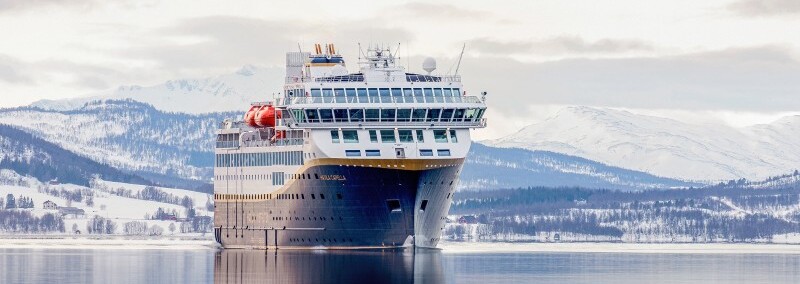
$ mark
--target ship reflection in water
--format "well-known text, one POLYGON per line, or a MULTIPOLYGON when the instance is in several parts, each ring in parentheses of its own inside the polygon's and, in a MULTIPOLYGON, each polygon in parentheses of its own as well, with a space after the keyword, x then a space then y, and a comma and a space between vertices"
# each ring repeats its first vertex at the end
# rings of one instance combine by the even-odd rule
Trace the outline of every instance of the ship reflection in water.
POLYGON ((442 267, 442 259, 440 250, 420 249, 415 252, 411 250, 323 250, 316 251, 302 250, 244 250, 229 249, 218 251, 215 256, 215 264, 214 283, 410 283, 445 283, 442 267))

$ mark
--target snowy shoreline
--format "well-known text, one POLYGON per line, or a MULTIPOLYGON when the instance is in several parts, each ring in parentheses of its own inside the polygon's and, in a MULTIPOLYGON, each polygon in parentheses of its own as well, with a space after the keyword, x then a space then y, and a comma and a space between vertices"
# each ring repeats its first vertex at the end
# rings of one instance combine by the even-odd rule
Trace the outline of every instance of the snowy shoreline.
POLYGON ((150 249, 207 250, 217 249, 218 245, 213 240, 194 237, 166 237, 156 238, 134 237, 83 237, 56 235, 0 235, 0 249, 29 248, 85 249, 150 249))
POLYGON ((654 254, 800 254, 800 245, 780 244, 734 243, 680 243, 676 244, 654 243, 628 243, 594 242, 550 243, 519 243, 497 242, 443 242, 438 245, 443 253, 450 253, 454 254, 467 253, 471 254, 478 253, 631 253, 654 254))

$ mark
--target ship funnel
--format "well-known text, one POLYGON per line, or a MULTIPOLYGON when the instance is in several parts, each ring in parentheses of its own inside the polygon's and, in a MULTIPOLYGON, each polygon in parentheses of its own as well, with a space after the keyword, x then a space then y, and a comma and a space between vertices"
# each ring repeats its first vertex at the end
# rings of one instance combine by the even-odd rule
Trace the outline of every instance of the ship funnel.
POLYGON ((431 57, 427 57, 423 62, 422 67, 428 74, 429 75, 437 68, 435 59, 431 57))

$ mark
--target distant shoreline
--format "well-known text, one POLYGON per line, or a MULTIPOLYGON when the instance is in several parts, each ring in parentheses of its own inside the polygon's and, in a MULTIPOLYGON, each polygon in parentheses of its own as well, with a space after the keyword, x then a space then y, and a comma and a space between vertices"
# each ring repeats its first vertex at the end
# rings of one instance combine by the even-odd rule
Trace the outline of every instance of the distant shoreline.
POLYGON ((800 245, 786 244, 746 243, 633 243, 611 242, 583 242, 547 243, 533 242, 529 243, 491 242, 442 242, 439 246, 444 253, 631 253, 654 254, 800 254, 800 245))
POLYGON ((87 235, 83 236, 69 235, 0 235, 0 249, 27 248, 48 248, 71 249, 89 249, 93 248, 116 249, 218 249, 218 244, 209 238, 194 236, 165 236, 157 237, 135 236, 109 236, 87 235))

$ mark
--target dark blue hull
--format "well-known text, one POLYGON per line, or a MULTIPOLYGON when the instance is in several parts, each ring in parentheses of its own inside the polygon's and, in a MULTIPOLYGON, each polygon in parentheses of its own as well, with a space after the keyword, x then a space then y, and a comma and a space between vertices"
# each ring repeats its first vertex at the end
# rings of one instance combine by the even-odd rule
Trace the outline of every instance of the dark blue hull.
POLYGON ((337 248, 364 248, 408 246, 412 244, 423 247, 435 247, 439 240, 461 167, 459 164, 436 168, 416 170, 353 166, 327 165, 312 166, 296 174, 306 174, 293 180, 284 188, 263 198, 252 200, 217 200, 215 214, 215 237, 222 246, 228 248, 310 248, 314 247, 337 248))

